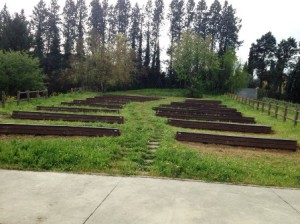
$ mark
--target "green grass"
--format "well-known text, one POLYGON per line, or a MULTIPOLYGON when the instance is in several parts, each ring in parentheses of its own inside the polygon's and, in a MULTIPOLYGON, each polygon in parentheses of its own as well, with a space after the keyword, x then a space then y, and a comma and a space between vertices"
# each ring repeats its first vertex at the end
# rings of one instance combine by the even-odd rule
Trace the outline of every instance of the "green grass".
MULTIPOLYGON (((112 94, 136 94, 156 96, 161 96, 165 99, 143 103, 130 103, 121 111, 121 115, 125 117, 126 124, 87 123, 77 122, 11 120, 9 116, 13 110, 34 110, 37 105, 57 106, 63 101, 70 101, 74 99, 82 99, 97 95, 93 93, 86 93, 64 94, 50 98, 46 100, 40 99, 21 103, 20 108, 13 104, 4 109, 0 109, 0 115, 1 123, 25 123, 79 125, 103 127, 115 127, 120 129, 122 135, 116 138, 112 137, 99 138, 69 137, 0 136, 0 168, 43 171, 45 170, 84 173, 104 173, 116 175, 144 175, 177 178, 185 178, 210 181, 245 184, 250 184, 300 188, 300 153, 258 150, 223 146, 181 144, 174 139, 176 131, 191 131, 186 129, 172 127, 165 124, 167 119, 156 117, 152 107, 171 102, 183 100, 186 92, 175 90, 155 90, 143 90, 123 92, 116 92, 112 94), (160 146, 155 154, 148 152, 147 143, 151 140, 160 140, 160 146), (155 160, 149 164, 147 160, 155 160)), ((237 103, 224 96, 211 96, 210 98, 223 100, 227 105, 237 108, 247 116, 254 116, 260 124, 272 125, 274 133, 269 137, 297 139, 300 143, 300 126, 294 128, 291 122, 284 123, 255 110, 248 106, 237 103)), ((208 133, 220 133, 208 131, 197 131, 208 133)), ((242 135, 234 133, 225 133, 227 134, 242 135)))

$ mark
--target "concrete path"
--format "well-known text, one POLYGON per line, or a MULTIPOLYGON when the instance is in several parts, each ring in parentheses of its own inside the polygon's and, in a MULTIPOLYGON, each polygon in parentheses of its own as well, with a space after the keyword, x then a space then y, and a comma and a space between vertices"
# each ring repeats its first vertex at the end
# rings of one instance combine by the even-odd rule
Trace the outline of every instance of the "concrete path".
POLYGON ((251 187, 183 181, 140 178, 115 177, 46 173, 24 172, 0 170, 0 224, 32 224, 36 223, 71 224, 128 224, 167 224, 172 223, 185 224, 201 223, 208 224, 244 224, 257 224, 261 223, 280 224, 293 224, 300 223, 300 191, 280 189, 251 187))

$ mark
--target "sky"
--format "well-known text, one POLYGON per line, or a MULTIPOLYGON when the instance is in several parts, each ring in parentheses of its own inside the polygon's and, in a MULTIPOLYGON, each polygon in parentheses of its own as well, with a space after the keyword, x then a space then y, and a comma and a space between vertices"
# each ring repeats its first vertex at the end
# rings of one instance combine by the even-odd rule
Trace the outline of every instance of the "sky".
MULTIPOLYGON (((238 57, 242 62, 246 62, 248 57, 250 46, 258 39, 267 32, 271 31, 276 38, 278 42, 289 37, 294 37, 299 43, 300 39, 300 21, 299 17, 300 1, 298 0, 228 0, 229 3, 233 5, 237 12, 237 16, 242 19, 242 27, 239 34, 240 41, 244 41, 237 53, 238 57)), ((27 16, 31 15, 33 9, 40 0, 0 0, 0 8, 2 9, 5 3, 7 4, 10 13, 19 12, 24 9, 27 16)), ((166 50, 169 46, 169 40, 167 36, 168 22, 165 22, 165 31, 162 32, 161 43, 163 50, 166 50)), ((146 4, 146 0, 131 0, 132 4, 138 2, 140 6, 146 4)), ((169 8, 171 0, 164 0, 165 7, 169 8)), ((58 0, 62 10, 65 0, 58 0)), ((206 0, 207 4, 210 5, 214 0, 206 0)), ((109 3, 115 3, 117 0, 109 0, 109 3)), ((219 0, 223 6, 224 0, 219 0)), ((44 0, 48 4, 51 0, 44 0)), ((90 0, 85 0, 89 4, 90 0)))

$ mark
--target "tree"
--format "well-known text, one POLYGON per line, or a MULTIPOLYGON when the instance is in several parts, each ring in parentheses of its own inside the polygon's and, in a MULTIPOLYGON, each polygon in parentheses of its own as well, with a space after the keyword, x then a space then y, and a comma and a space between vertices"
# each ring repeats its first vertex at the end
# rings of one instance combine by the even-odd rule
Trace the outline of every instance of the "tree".
POLYGON ((118 0, 115 7, 115 11, 117 19, 117 25, 118 33, 121 33, 126 35, 129 27, 129 20, 131 8, 131 5, 129 0, 118 0))
POLYGON ((262 88, 263 86, 263 82, 265 81, 270 82, 270 73, 269 73, 272 63, 274 63, 274 56, 276 48, 276 40, 274 36, 273 36, 271 32, 268 32, 259 39, 257 40, 255 44, 252 44, 250 51, 249 57, 248 64, 251 70, 256 74, 258 78, 260 83, 259 87, 262 88))
POLYGON ((11 29, 11 23, 12 19, 10 14, 7 8, 7 7, 6 3, 0 13, 1 24, 0 42, 0 49, 7 50, 11 49, 10 48, 10 42, 11 32, 10 27, 11 29))
POLYGON ((111 4, 108 8, 108 23, 109 27, 107 37, 109 43, 111 43, 112 42, 114 38, 117 33, 117 19, 115 17, 116 12, 115 11, 115 7, 112 5, 111 4))
POLYGON ((227 1, 226 0, 221 13, 219 44, 219 55, 223 55, 228 47, 229 47, 235 51, 242 43, 242 42, 238 40, 238 34, 241 28, 241 19, 240 19, 235 15, 237 10, 233 9, 232 5, 229 5, 227 1))
POLYGON ((211 37, 212 42, 211 43, 211 51, 214 51, 220 36, 220 32, 221 14, 221 10, 222 8, 220 2, 217 0, 215 0, 212 4, 207 14, 208 18, 208 33, 211 37))
POLYGON ((103 42, 105 39, 104 22, 103 11, 102 7, 99 1, 100 0, 92 0, 90 5, 91 7, 91 11, 89 19, 90 31, 90 33, 98 33, 100 40, 101 38, 103 42))
POLYGON ((151 46, 150 48, 151 42, 151 31, 152 13, 153 9, 152 0, 148 0, 146 4, 145 15, 145 22, 146 30, 145 34, 146 38, 146 45, 144 63, 144 67, 147 69, 145 70, 149 70, 151 58, 151 46))
POLYGON ((44 0, 40 0, 38 4, 34 7, 33 14, 31 22, 34 33, 34 55, 40 59, 42 65, 43 63, 44 65, 44 58, 46 53, 45 46, 46 36, 48 13, 44 0))
POLYGON ((84 45, 84 37, 86 20, 88 16, 87 11, 85 0, 77 0, 76 7, 77 11, 76 9, 77 28, 76 33, 77 37, 76 44, 76 51, 77 57, 79 60, 83 60, 84 54, 85 56, 84 45))
POLYGON ((208 24, 208 20, 207 5, 205 0, 201 0, 198 4, 196 10, 194 22, 194 30, 197 34, 201 35, 200 36, 203 40, 206 39, 207 35, 208 24))
POLYGON ((141 14, 140 9, 138 4, 137 3, 133 9, 132 8, 131 22, 130 35, 131 47, 135 50, 136 50, 138 41, 139 41, 140 30, 141 14))
POLYGON ((192 29, 191 25, 193 24, 195 16, 195 1, 193 0, 188 0, 186 4, 186 18, 185 27, 188 29, 192 29))
POLYGON ((300 58, 298 58, 298 62, 297 63, 294 67, 291 73, 292 74, 289 74, 287 83, 286 87, 287 99, 290 100, 295 103, 300 103, 300 87, 299 89, 300 83, 300 58))
POLYGON ((70 63, 71 57, 74 52, 75 47, 76 29, 76 6, 74 1, 72 0, 66 0, 65 6, 63 11, 64 17, 63 30, 64 40, 65 38, 64 47, 64 67, 66 68, 70 67, 70 63))
POLYGON ((282 88, 285 72, 290 67, 289 64, 292 60, 293 56, 297 54, 297 44, 295 39, 290 37, 286 40, 282 40, 278 45, 275 54, 277 60, 275 68, 275 71, 273 75, 273 80, 274 90, 277 95, 279 98, 282 94, 282 88))
POLYGON ((15 95, 17 91, 24 91, 29 89, 32 90, 39 90, 45 88, 44 81, 44 76, 39 66, 39 62, 37 58, 33 58, 27 54, 20 52, 6 52, 0 51, 0 89, 3 90, 9 94, 15 95))

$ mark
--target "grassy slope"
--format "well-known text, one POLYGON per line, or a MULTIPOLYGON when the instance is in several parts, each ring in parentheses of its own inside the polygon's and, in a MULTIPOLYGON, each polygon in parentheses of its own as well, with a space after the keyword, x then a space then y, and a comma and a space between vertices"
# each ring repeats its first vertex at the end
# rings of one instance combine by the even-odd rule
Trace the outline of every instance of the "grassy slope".
MULTIPOLYGON (((0 149, 0 167, 12 169, 68 171, 77 172, 98 172, 112 174, 165 176, 169 177, 198 179, 210 181, 292 187, 300 187, 300 152, 295 153, 257 150, 210 145, 196 145, 179 143, 174 140, 174 136, 177 130, 189 130, 167 126, 165 118, 155 117, 152 107, 164 103, 183 100, 184 91, 172 90, 140 90, 125 92, 131 94, 168 96, 164 99, 146 103, 131 103, 122 110, 121 115, 125 117, 126 123, 122 125, 95 123, 91 124, 51 121, 12 121, 18 123, 38 123, 61 124, 113 127, 121 128, 122 136, 117 138, 46 137, 4 136, 0 137, 1 142, 0 149), (161 144, 154 158, 147 148, 147 142, 152 139, 161 139, 161 144), (154 163, 149 165, 146 160, 154 159, 154 163)), ((276 132, 271 137, 285 137, 296 139, 300 142, 300 127, 293 128, 291 123, 283 123, 238 103, 222 96, 212 98, 221 99, 230 106, 237 108, 247 116, 255 116, 260 124, 271 124, 276 132)), ((13 110, 19 109, 24 110, 34 110, 35 105, 58 105, 62 101, 69 101, 73 99, 82 99, 96 94, 90 93, 82 94, 67 94, 51 98, 46 101, 34 99, 31 103, 23 102, 20 108, 12 105, 4 110, 0 109, 1 122, 12 122, 7 115, 13 110)), ((215 133, 209 131, 200 132, 215 133)), ((120 94, 119 91, 113 94, 120 94)))

